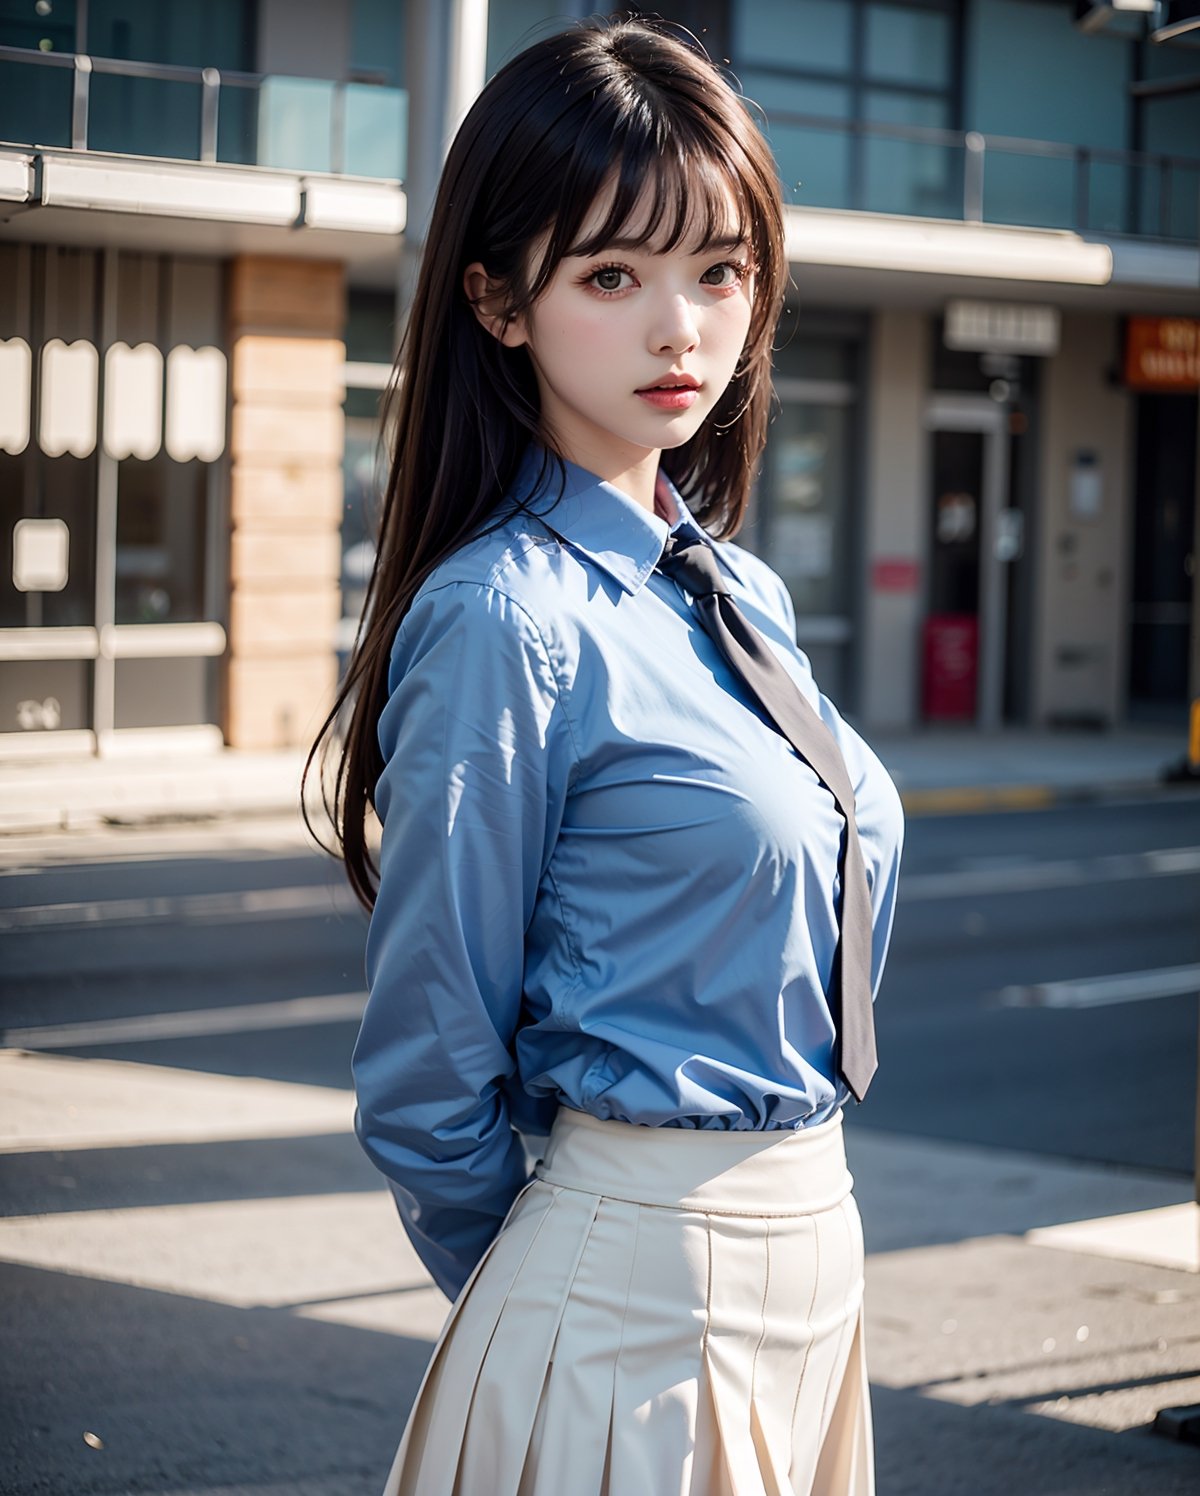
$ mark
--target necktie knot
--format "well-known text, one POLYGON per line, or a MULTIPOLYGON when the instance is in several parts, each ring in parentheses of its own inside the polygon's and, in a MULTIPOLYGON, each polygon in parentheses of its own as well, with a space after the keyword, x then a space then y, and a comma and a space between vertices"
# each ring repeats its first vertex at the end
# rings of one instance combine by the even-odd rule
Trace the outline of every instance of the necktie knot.
POLYGON ((712 546, 698 537, 670 534, 657 569, 676 580, 694 597, 730 593, 723 578, 712 546))

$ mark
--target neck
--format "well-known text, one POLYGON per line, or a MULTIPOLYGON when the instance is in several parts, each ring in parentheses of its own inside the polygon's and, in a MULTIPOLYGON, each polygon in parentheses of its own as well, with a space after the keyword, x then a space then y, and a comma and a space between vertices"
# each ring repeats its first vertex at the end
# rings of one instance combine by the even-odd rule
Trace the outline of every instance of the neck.
POLYGON ((618 488, 651 513, 662 512, 655 507, 656 486, 661 449, 641 449, 618 451, 580 451, 573 446, 570 450, 559 449, 568 459, 618 488))

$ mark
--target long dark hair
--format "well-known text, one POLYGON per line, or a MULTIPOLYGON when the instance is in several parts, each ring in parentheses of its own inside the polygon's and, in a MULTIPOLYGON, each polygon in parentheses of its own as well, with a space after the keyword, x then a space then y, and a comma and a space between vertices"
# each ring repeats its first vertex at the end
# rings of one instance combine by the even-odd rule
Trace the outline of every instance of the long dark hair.
POLYGON ((418 589, 438 564, 469 538, 487 532, 528 444, 536 439, 558 459, 540 425, 536 378, 524 348, 508 349, 479 322, 462 286, 466 267, 478 260, 502 290, 504 312, 518 317, 539 298, 565 255, 593 255, 626 229, 649 182, 655 210, 640 226, 639 243, 673 250, 688 235, 725 237, 730 192, 740 219, 737 231, 752 247, 756 289, 748 337, 732 380, 706 421, 685 445, 662 452, 661 464, 706 529, 718 539, 737 533, 763 448, 771 398, 771 341, 782 303, 786 270, 779 182, 771 152, 744 104, 704 53, 658 23, 628 20, 582 23, 530 46, 490 79, 457 131, 441 177, 407 325, 383 405, 383 433, 391 444, 376 558, 358 636, 340 692, 307 757, 305 780, 319 749, 324 760, 338 739, 332 729, 348 717, 333 785, 322 774, 322 793, 352 887, 365 907, 372 908, 379 878, 365 832, 383 762, 376 735, 394 636, 418 589), (584 242, 577 236, 604 187, 613 193, 605 222, 584 242), (532 247, 549 235, 533 275, 528 273, 532 247))

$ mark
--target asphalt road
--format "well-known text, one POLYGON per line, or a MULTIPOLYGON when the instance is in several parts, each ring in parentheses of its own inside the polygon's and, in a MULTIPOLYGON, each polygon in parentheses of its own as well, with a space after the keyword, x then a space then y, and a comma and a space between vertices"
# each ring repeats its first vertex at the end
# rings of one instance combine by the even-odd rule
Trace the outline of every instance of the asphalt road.
MULTIPOLYGON (((53 1067, 55 1111, 38 1117, 58 1141, 0 1155, 0 1323, 0 1492, 53 1496, 169 1491, 174 1496, 373 1496, 446 1307, 413 1262, 379 1182, 331 1105, 349 1101, 349 1059, 361 1000, 364 918, 347 897, 336 870, 275 823, 13 840, 0 847, 0 1020, 6 1044, 37 1052, 32 1066, 53 1067), (100 1144, 71 1134, 90 1077, 101 1076, 110 1134, 100 1144), (170 1073, 167 1095, 143 1093, 141 1077, 170 1073), (281 1097, 299 1120, 280 1124, 281 1097)), ((878 1010, 881 1068, 867 1105, 850 1118, 891 1218, 867 1224, 888 1247, 877 1270, 880 1490, 921 1496, 1181 1493, 1192 1488, 1196 1454, 1120 1431, 1142 1416, 1113 1402, 1194 1374, 1196 1338, 1170 1271, 1105 1268, 1023 1247, 999 1232, 1102 1212, 1085 1201, 1108 1198, 1104 1172, 1070 1175, 1075 1196, 1054 1217, 1055 1160, 1086 1160, 1131 1171, 1126 1210, 1182 1198, 1193 1160, 1200 938, 1200 795, 1029 813, 910 820, 891 955, 878 1010), (995 1187, 969 1159, 959 1179, 988 1222, 921 1251, 902 1210, 904 1138, 977 1144, 996 1151, 995 1187), (1011 1296, 1004 1381, 958 1361, 946 1395, 944 1296, 961 1319, 967 1260, 971 1280, 1011 1296), (1077 1374, 1110 1412, 1080 1414, 1079 1426, 1027 1414, 1071 1391, 1077 1374), (1012 1172, 1013 1150, 1045 1159, 1036 1220, 1012 1172), (1076 1347, 1078 1314, 1065 1298, 1089 1274, 1091 1343, 1076 1347), (1042 1353, 1058 1341, 1099 1356, 1107 1333, 1110 1360, 1055 1366, 1042 1353), (922 1345, 928 1361, 918 1375, 902 1368, 922 1345)), ((962 1349, 996 1348, 991 1329, 962 1349)))
MULTIPOLYGON (((910 819, 892 945, 877 1009, 881 1068, 867 1105, 854 1113, 852 1124, 1187 1174, 1193 1163, 1198 998, 1200 955, 1200 797, 1182 794, 1170 800, 1070 807, 1040 812, 910 819), (1180 969, 1177 991, 1155 997, 1153 974, 1180 969), (1128 991, 1097 987, 1095 979, 1128 975, 1128 991)), ((71 862, 12 856, 0 882, 0 929, 5 947, 0 1020, 10 1042, 71 1053, 334 1086, 348 1086, 365 923, 331 863, 298 845, 229 848, 220 830, 185 835, 128 833, 90 840, 71 862), (237 1028, 235 1009, 300 998, 316 1000, 294 1026, 237 1028), (161 1017, 209 1009, 208 1032, 178 1031, 161 1017), (129 1021, 106 1032, 95 1025, 117 1018, 129 1021)))

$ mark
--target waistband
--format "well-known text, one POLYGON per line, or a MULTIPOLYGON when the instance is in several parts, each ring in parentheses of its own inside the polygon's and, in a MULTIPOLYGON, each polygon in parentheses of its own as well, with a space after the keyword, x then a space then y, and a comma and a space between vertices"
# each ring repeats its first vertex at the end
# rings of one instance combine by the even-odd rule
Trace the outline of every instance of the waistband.
POLYGON ((841 1112, 823 1122, 799 1130, 743 1131, 644 1126, 595 1116, 561 1105, 555 1117, 543 1158, 535 1168, 535 1176, 548 1183, 634 1203, 724 1214, 770 1216, 810 1214, 836 1206, 848 1195, 854 1182, 846 1164, 841 1112))

